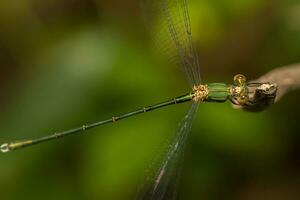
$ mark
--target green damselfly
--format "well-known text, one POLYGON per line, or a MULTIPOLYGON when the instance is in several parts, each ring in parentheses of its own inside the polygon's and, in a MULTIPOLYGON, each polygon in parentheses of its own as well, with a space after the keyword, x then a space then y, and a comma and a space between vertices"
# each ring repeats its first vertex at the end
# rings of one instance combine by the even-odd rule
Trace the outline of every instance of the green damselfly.
POLYGON ((117 122, 117 121, 133 116, 144 113, 171 105, 178 104, 186 102, 191 101, 196 104, 202 102, 224 102, 229 99, 229 100, 240 105, 247 103, 248 97, 248 93, 247 88, 246 79, 243 75, 239 74, 234 77, 234 85, 229 85, 222 83, 214 83, 194 85, 191 92, 164 102, 141 108, 137 110, 123 114, 118 116, 114 116, 108 119, 104 120, 94 123, 80 126, 80 127, 52 134, 51 135, 35 139, 32 139, 15 142, 5 143, 1 145, 1 151, 4 153, 14 150, 30 146, 52 140, 58 139, 62 137, 74 134, 83 132, 89 129, 97 127, 105 124, 117 122))
POLYGON ((177 63, 179 67, 183 70, 191 88, 188 93, 154 105, 143 107, 134 111, 119 115, 94 123, 83 125, 77 128, 55 133, 41 138, 24 140, 16 142, 5 143, 1 145, 1 152, 5 153, 14 150, 61 138, 66 136, 84 132, 88 130, 105 124, 112 123, 140 114, 168 106, 191 101, 192 105, 190 109, 180 124, 173 141, 171 143, 163 161, 147 191, 142 196, 143 199, 163 199, 165 195, 168 186, 172 180, 177 177, 173 175, 177 168, 177 163, 180 159, 183 153, 184 147, 190 131, 197 108, 199 103, 204 102, 223 102, 229 100, 236 104, 243 105, 248 103, 248 89, 246 79, 243 75, 239 74, 234 77, 233 84, 215 83, 202 84, 200 77, 200 69, 197 54, 192 44, 192 35, 187 2, 186 0, 144 0, 143 3, 144 12, 146 13, 146 19, 149 23, 149 29, 156 31, 158 26, 160 28, 154 37, 159 46, 161 51, 167 51, 177 63))

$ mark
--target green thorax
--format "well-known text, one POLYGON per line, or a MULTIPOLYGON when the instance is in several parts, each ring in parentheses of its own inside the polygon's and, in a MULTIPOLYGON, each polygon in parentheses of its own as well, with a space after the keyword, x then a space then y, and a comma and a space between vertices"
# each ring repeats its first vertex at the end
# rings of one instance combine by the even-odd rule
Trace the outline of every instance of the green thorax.
POLYGON ((193 89, 192 96, 192 100, 196 102, 202 102, 200 101, 211 102, 224 102, 229 99, 231 101, 235 104, 242 105, 247 103, 249 98, 248 97, 248 90, 245 76, 239 74, 235 76, 234 75, 234 80, 232 85, 230 85, 222 83, 211 83, 203 85, 194 86, 193 89))
POLYGON ((205 100, 205 101, 210 102, 224 102, 229 98, 230 92, 229 94, 230 88, 230 86, 226 84, 222 83, 209 83, 208 85, 207 83, 208 90, 208 94, 206 99, 205 100))

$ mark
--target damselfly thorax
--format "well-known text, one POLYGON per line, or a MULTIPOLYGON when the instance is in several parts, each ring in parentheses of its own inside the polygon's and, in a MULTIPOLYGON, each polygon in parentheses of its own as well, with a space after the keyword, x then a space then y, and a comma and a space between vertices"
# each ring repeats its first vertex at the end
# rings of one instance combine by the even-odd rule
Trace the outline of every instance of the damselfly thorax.
POLYGON ((246 104, 249 98, 248 95, 248 91, 246 82, 246 78, 245 76, 241 74, 236 74, 233 79, 234 81, 232 85, 230 85, 222 83, 213 83, 197 85, 193 86, 192 92, 192 96, 193 94, 192 100, 196 102, 225 102, 226 100, 230 100, 231 102, 235 104, 242 105, 246 104))

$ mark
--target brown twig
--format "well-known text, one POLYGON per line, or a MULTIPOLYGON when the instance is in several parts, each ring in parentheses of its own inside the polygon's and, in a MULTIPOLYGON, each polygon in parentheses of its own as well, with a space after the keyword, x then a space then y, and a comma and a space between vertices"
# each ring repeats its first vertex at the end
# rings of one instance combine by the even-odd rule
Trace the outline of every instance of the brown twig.
POLYGON ((283 96, 289 92, 300 88, 300 63, 295 64, 274 69, 264 75, 253 81, 250 81, 248 85, 249 93, 249 103, 242 105, 237 105, 239 106, 234 105, 235 108, 240 108, 247 111, 251 111, 255 112, 264 110, 274 103, 279 101, 283 96))

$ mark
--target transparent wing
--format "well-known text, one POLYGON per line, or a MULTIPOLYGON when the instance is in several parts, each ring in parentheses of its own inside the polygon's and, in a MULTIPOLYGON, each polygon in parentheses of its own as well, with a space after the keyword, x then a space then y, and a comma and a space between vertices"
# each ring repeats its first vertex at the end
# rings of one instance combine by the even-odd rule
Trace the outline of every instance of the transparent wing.
POLYGON ((191 25, 189 15, 188 9, 187 0, 142 0, 143 10, 145 15, 146 23, 149 29, 151 35, 154 41, 157 50, 164 54, 169 60, 176 63, 184 71, 188 81, 191 86, 200 84, 200 68, 197 54, 193 46, 192 41, 191 25))
POLYGON ((195 115, 198 105, 197 103, 193 103, 189 111, 180 123, 178 129, 174 138, 169 145, 168 150, 165 156, 163 161, 154 175, 154 177, 150 177, 150 179, 148 179, 148 183, 145 184, 143 190, 138 199, 147 200, 176 199, 177 191, 178 180, 179 174, 181 170, 181 163, 183 159, 184 151, 187 139, 190 132, 195 115))

